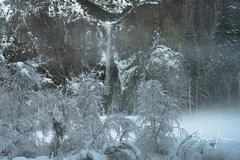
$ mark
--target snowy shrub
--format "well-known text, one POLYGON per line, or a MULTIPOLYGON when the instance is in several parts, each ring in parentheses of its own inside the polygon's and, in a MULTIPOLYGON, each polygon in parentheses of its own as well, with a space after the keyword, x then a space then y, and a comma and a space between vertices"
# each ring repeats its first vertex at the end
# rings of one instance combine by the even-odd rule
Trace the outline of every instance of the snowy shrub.
POLYGON ((105 156, 101 155, 98 153, 92 150, 82 150, 78 155, 76 160, 106 160, 105 156))
MULTIPOLYGON (((220 160, 224 160, 226 159, 225 155, 221 151, 217 149, 213 146, 208 141, 201 139, 196 132, 186 137, 179 145, 176 153, 176 157, 182 160, 220 160)), ((173 157, 172 158, 173 160, 173 157)))
POLYGON ((193 133, 193 134, 188 136, 180 143, 176 153, 177 157, 181 159, 187 159, 200 160, 203 153, 206 142, 200 139, 197 135, 197 133, 193 133))
POLYGON ((181 65, 181 60, 182 56, 179 52, 175 52, 171 49, 165 46, 159 45, 161 46, 156 46, 151 54, 151 56, 146 67, 146 71, 148 76, 152 79, 156 79, 160 81, 166 88, 168 84, 169 85, 174 85, 169 83, 173 82, 171 81, 176 82, 180 75, 179 73, 181 73, 180 71, 182 66, 181 65))
POLYGON ((39 76, 29 66, 25 66, 23 63, 19 62, 16 64, 9 64, 5 61, 0 63, 0 108, 1 110, 0 115, 1 119, 0 130, 0 139, 4 141, 0 143, 1 144, 0 151, 0 155, 5 155, 10 157, 21 156, 31 157, 40 154, 40 150, 36 145, 36 138, 34 134, 36 130, 37 126, 37 117, 35 113, 37 113, 37 109, 32 103, 31 98, 36 96, 34 89, 37 89, 38 85, 38 80, 39 76))
POLYGON ((80 77, 73 79, 70 84, 69 82, 68 89, 69 91, 75 99, 76 100, 76 104, 75 104, 78 111, 78 113, 81 118, 80 118, 78 123, 75 127, 76 132, 81 134, 76 135, 76 139, 84 139, 86 148, 93 148, 102 146, 102 141, 105 137, 105 134, 103 134, 104 128, 102 121, 100 120, 100 116, 104 114, 103 101, 103 96, 107 94, 108 90, 107 89, 102 82, 98 81, 99 80, 94 79, 93 75, 87 75, 89 76, 81 75, 80 77))
POLYGON ((135 135, 138 129, 138 125, 134 121, 127 117, 122 115, 115 115, 111 116, 108 116, 104 121, 105 131, 107 135, 108 133, 108 141, 109 139, 110 143, 117 142, 121 143, 122 142, 127 142, 132 141, 133 137, 133 135, 135 135))
POLYGON ((127 143, 116 143, 109 146, 105 149, 104 154, 109 158, 107 159, 114 160, 138 160, 140 158, 141 154, 140 150, 135 146, 133 144, 127 143))
POLYGON ((47 91, 42 91, 38 93, 38 98, 40 99, 38 103, 39 121, 39 130, 37 131, 44 133, 48 133, 51 131, 52 135, 50 149, 55 157, 56 156, 58 155, 64 141, 68 127, 70 128, 71 119, 68 118, 69 115, 74 116, 74 114, 71 114, 71 111, 74 111, 73 113, 77 112, 72 109, 74 108, 73 107, 71 103, 72 102, 70 98, 63 94, 61 90, 45 90, 47 91))
POLYGON ((170 95, 178 100, 178 106, 185 107, 185 103, 187 102, 187 98, 185 95, 187 94, 187 90, 186 75, 183 74, 184 72, 182 64, 183 56, 182 54, 162 45, 157 44, 152 47, 149 59, 148 58, 146 62, 145 73, 145 80, 150 80, 152 79, 160 81, 165 90, 167 90, 170 95))
POLYGON ((103 143, 106 138, 106 134, 104 132, 104 126, 100 118, 104 111, 103 108, 103 95, 107 93, 107 90, 103 84, 90 76, 81 76, 77 78, 73 78, 73 80, 68 82, 68 84, 64 87, 56 89, 51 89, 39 90, 36 95, 31 97, 31 106, 35 107, 36 117, 36 124, 37 128, 34 133, 35 133, 39 140, 38 144, 49 148, 50 155, 58 157, 62 155, 75 154, 79 152, 79 150, 86 148, 94 148, 94 149, 103 147, 103 143))
POLYGON ((149 146, 146 148, 154 150, 158 153, 167 154, 169 147, 173 144, 174 140, 174 133, 173 135, 174 128, 178 128, 177 115, 178 108, 173 98, 170 97, 163 88, 161 83, 156 80, 148 80, 150 81, 143 82, 139 85, 138 90, 138 106, 136 111, 139 116, 143 128, 137 137, 139 138, 138 143, 143 144, 143 146, 149 146))

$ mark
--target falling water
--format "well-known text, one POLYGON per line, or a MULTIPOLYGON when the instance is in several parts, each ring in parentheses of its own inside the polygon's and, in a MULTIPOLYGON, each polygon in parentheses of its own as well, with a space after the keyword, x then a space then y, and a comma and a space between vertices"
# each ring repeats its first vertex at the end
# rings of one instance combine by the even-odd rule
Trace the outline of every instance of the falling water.
POLYGON ((111 65, 110 67, 111 63, 110 61, 111 59, 111 55, 110 51, 111 47, 111 27, 112 27, 110 22, 106 22, 104 25, 105 28, 107 33, 107 49, 105 53, 106 71, 105 69, 105 85, 109 86, 107 85, 109 85, 110 77, 110 69, 111 65))
POLYGON ((4 61, 5 59, 0 49, 0 61, 4 61))

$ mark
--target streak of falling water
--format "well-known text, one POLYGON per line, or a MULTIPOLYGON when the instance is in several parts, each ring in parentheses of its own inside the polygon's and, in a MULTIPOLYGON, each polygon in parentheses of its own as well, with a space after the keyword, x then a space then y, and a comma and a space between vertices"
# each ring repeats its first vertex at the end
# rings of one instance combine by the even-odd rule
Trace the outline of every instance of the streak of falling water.
POLYGON ((105 78, 105 86, 106 84, 108 87, 110 79, 110 74, 111 60, 110 62, 111 58, 111 49, 110 51, 111 47, 111 27, 112 27, 110 22, 106 22, 104 25, 105 28, 107 33, 107 49, 105 53, 106 63, 105 78))
POLYGON ((4 61, 5 59, 3 55, 1 49, 0 51, 0 61, 4 61))

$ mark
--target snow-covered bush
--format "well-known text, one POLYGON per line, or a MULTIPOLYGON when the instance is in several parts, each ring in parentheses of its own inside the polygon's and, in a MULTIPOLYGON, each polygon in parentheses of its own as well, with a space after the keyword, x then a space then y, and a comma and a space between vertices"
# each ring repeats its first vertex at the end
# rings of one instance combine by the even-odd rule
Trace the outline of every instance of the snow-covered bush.
POLYGON ((175 83, 179 81, 184 77, 182 77, 183 69, 181 63, 182 58, 182 54, 178 52, 176 52, 169 48, 165 46, 161 45, 160 46, 156 45, 158 46, 153 47, 151 54, 150 52, 151 57, 150 58, 147 62, 146 71, 146 79, 155 79, 160 81, 166 90, 172 94, 177 96, 179 91, 179 88, 185 84, 183 83, 182 82, 180 86, 179 83, 175 83))
MULTIPOLYGON (((51 138, 50 136, 47 143, 50 143, 50 151, 54 156, 58 156, 60 151, 62 150, 62 145, 64 141, 65 136, 67 136, 66 131, 67 133, 68 128, 70 128, 71 120, 75 118, 73 113, 72 115, 71 112, 75 113, 77 112, 73 110, 73 107, 71 99, 69 98, 64 94, 63 94, 62 90, 56 90, 51 90, 39 91, 37 97, 38 98, 34 101, 39 105, 37 106, 38 110, 38 121, 39 128, 37 132, 42 134, 43 137, 47 137, 47 134, 51 134, 51 138), (71 115, 71 118, 67 118, 70 117, 71 115)), ((42 143, 44 143, 44 140, 42 140, 42 143)))
POLYGON ((106 160, 105 156, 101 155, 98 153, 92 150, 82 150, 77 156, 77 160, 106 160))
MULTIPOLYGON (((221 150, 219 150, 209 142, 205 140, 203 140, 196 132, 192 134, 187 136, 179 145, 175 156, 172 157, 172 159, 177 158, 181 160, 221 160, 225 160, 226 158, 226 157, 221 150)), ((216 145, 215 143, 214 145, 216 145)))
POLYGON ((177 157, 181 159, 192 159, 196 160, 201 159, 202 153, 203 155, 205 145, 207 144, 206 141, 201 140, 197 135, 197 133, 192 133, 194 134, 187 136, 179 145, 176 154, 177 157))
MULTIPOLYGON (((99 149, 103 148, 105 142, 110 142, 106 140, 108 139, 111 141, 107 133, 107 126, 100 119, 104 112, 103 105, 103 97, 107 92, 107 88, 99 81, 90 75, 86 76, 83 75, 68 82, 67 86, 57 89, 41 89, 42 77, 38 75, 28 62, 7 63, 7 61, 1 60, 0 63, 0 107, 1 108, 0 115, 1 124, 0 125, 0 137, 1 141, 0 146, 0 155, 7 156, 12 158, 18 156, 33 157, 39 155, 47 154, 51 152, 53 156, 65 155, 73 153, 77 153, 82 149, 86 148, 99 149)), ((126 137, 125 132, 124 137, 126 137)))
POLYGON ((53 136, 49 139, 50 143, 50 149, 53 156, 61 156, 61 154, 76 154, 82 149, 87 148, 85 149, 93 148, 91 149, 101 148, 103 145, 103 141, 107 135, 104 132, 104 126, 100 118, 104 111, 103 108, 103 95, 107 94, 107 89, 102 83, 95 79, 90 75, 82 75, 79 77, 73 78, 71 82, 70 80, 67 85, 61 89, 44 90, 38 91, 38 106, 40 126, 38 132, 41 132, 46 138, 50 132, 53 136))
POLYGON ((102 140, 103 140, 105 136, 103 133, 104 127, 102 121, 100 120, 100 116, 104 114, 103 102, 104 102, 103 96, 107 94, 108 90, 104 85, 103 83, 97 80, 91 74, 86 76, 84 75, 79 76, 81 77, 75 78, 69 83, 68 87, 68 91, 72 96, 75 100, 76 104, 75 104, 78 111, 78 113, 81 118, 76 126, 74 127, 77 132, 82 134, 78 134, 75 138, 77 139, 75 140, 80 139, 85 141, 85 147, 88 148, 97 148, 102 145, 102 140), (81 136, 81 138, 78 137, 81 136))
POLYGON ((127 117, 122 115, 111 115, 113 116, 108 116, 105 121, 104 119, 105 132, 108 136, 108 140, 110 144, 117 142, 119 143, 124 142, 128 142, 133 140, 131 139, 134 139, 133 135, 135 135, 139 127, 138 126, 135 121, 134 121, 127 117))
POLYGON ((122 160, 138 160, 140 158, 141 154, 140 150, 135 146, 133 144, 127 143, 116 143, 109 146, 105 149, 104 154, 109 158, 107 159, 122 160))
POLYGON ((143 82, 139 85, 138 90, 138 106, 136 110, 137 114, 139 115, 140 121, 142 124, 143 129, 141 131, 138 136, 141 139, 137 142, 144 145, 141 146, 146 146, 148 149, 153 150, 158 153, 167 154, 169 148, 174 141, 174 136, 173 132, 175 128, 178 128, 177 115, 178 108, 174 99, 170 96, 167 93, 163 88, 161 83, 156 80, 148 80, 150 81, 143 82))
MULTIPOLYGON (((22 156, 27 157, 36 156, 37 151, 37 147, 34 142, 34 138, 30 133, 32 132, 26 131, 26 129, 30 129, 31 131, 31 124, 30 127, 29 128, 24 128, 25 130, 22 129, 21 128, 21 132, 15 130, 16 125, 15 127, 11 124, 1 121, 0 124, 0 155, 2 156, 6 156, 10 158, 12 158, 16 156, 22 156)), ((21 127, 25 127, 25 124, 21 124, 21 127)))
POLYGON ((0 144, 0 155, 5 155, 11 157, 19 156, 23 156, 30 157, 36 155, 41 154, 40 148, 36 147, 36 138, 34 132, 36 131, 37 125, 36 120, 37 122, 37 109, 32 103, 31 97, 37 96, 34 90, 38 89, 38 83, 39 75, 37 75, 31 67, 20 62, 13 64, 8 64, 5 60, 0 63, 0 118, 1 122, 0 127, 0 139, 3 140, 0 144))

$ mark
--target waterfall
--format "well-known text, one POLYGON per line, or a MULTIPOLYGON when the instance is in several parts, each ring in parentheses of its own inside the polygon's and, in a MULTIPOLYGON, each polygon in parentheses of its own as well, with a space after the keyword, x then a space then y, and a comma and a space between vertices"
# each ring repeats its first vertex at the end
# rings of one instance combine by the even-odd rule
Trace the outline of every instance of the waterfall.
POLYGON ((3 55, 1 49, 0 52, 0 61, 4 61, 5 59, 5 57, 3 55))
POLYGON ((110 22, 106 22, 104 25, 105 29, 107 33, 107 48, 105 54, 106 69, 105 72, 105 85, 107 85, 108 87, 110 79, 110 75, 111 59, 111 52, 110 54, 111 50, 111 27, 112 27, 110 22))

